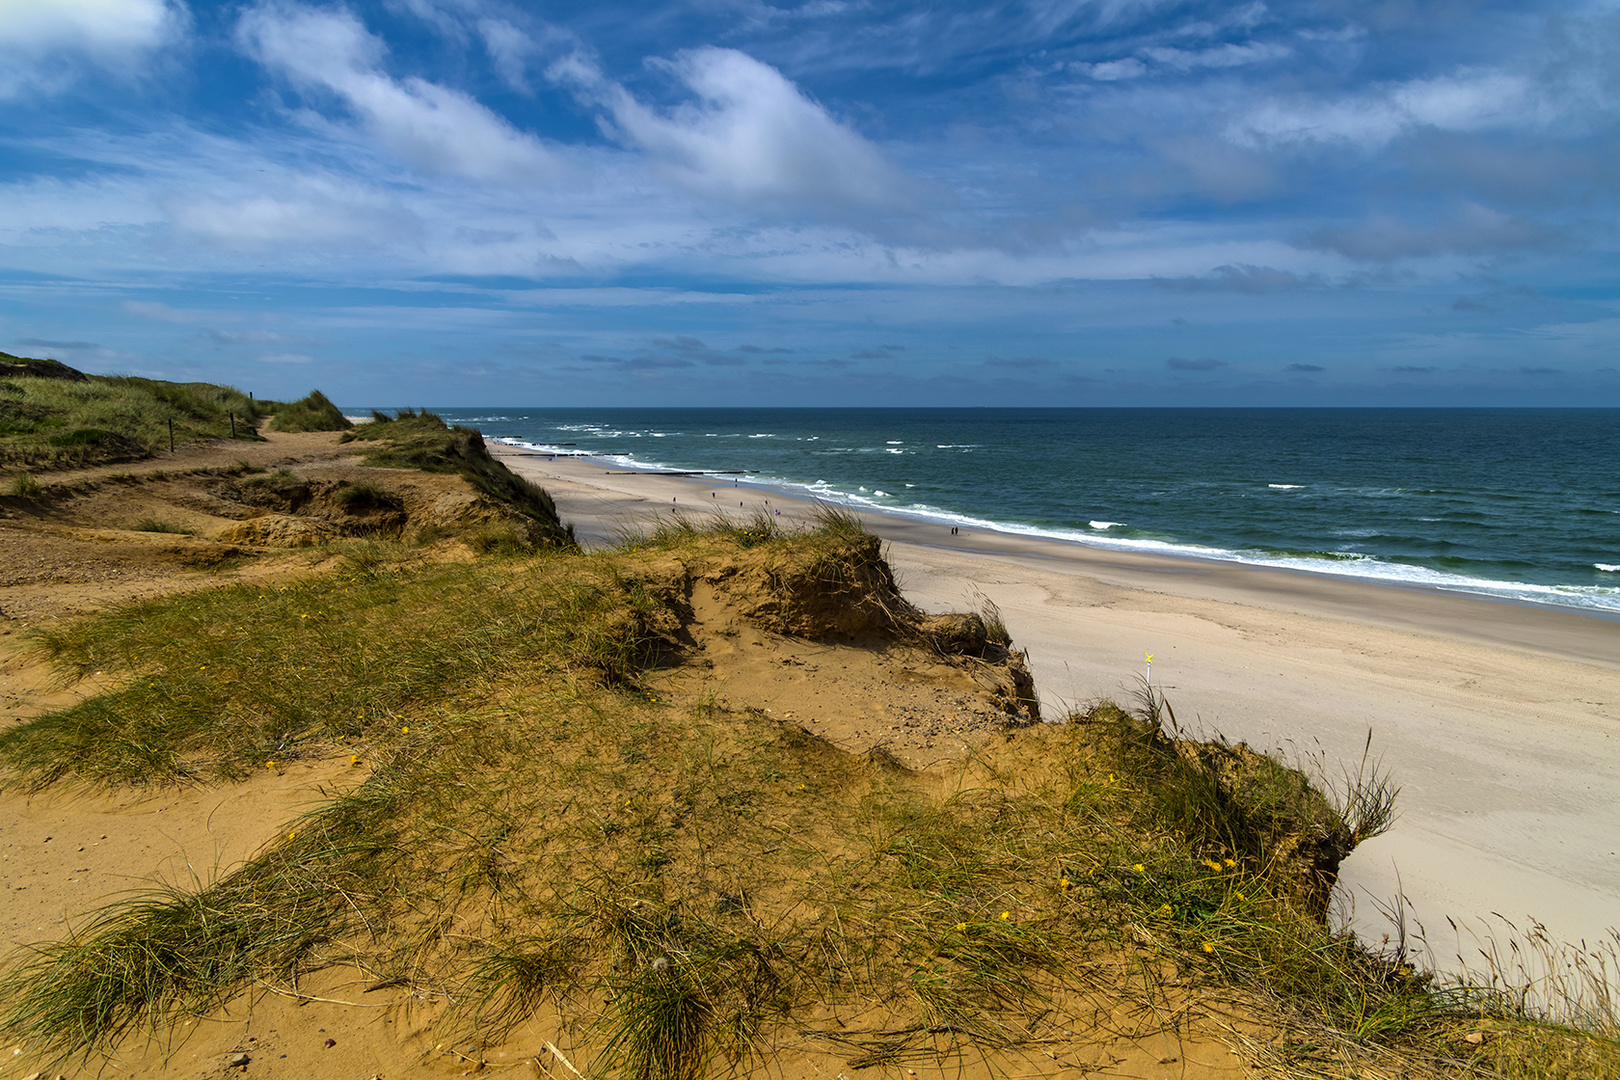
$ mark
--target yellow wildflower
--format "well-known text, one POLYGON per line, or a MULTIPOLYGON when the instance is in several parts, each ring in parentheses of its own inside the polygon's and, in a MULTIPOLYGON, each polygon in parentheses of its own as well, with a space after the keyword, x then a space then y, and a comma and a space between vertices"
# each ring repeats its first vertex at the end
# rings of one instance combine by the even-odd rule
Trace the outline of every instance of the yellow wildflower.
POLYGON ((1002 911, 1000 914, 1000 920, 1006 921, 1010 919, 1010 911, 1002 911))
POLYGON ((1145 868, 1144 864, 1140 863, 1132 865, 1132 869, 1136 872, 1144 872, 1145 868))
POLYGON ((1212 943, 1207 941, 1202 944, 1203 952, 1212 954, 1215 950, 1215 945, 1212 943))
POLYGON ((955 930, 959 932, 967 931, 968 927, 968 923, 964 922, 961 922, 955 925, 955 930))
POLYGON ((1173 915, 1173 909, 1171 905, 1166 903, 1159 908, 1157 914, 1168 917, 1173 915))

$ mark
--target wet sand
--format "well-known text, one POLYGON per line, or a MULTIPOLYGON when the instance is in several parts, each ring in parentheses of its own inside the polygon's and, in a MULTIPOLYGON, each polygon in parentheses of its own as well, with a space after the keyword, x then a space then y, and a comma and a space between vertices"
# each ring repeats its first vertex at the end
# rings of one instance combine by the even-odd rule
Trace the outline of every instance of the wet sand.
MULTIPOLYGON (((1391 833, 1364 844, 1347 862, 1339 894, 1359 930, 1376 938, 1388 927, 1379 910, 1404 893, 1411 921, 1423 925, 1434 961, 1449 968, 1454 952, 1473 954, 1478 944, 1451 931, 1446 919, 1505 940, 1504 918, 1523 928, 1534 918, 1562 941, 1597 943, 1620 921, 1620 622, 1572 611, 1251 566, 1113 551, 1023 536, 965 529, 863 511, 866 525, 889 542, 889 559, 912 601, 934 611, 975 606, 978 593, 998 604, 1019 647, 1028 649, 1041 695, 1050 710, 1100 697, 1130 698, 1153 653, 1152 679, 1166 693, 1183 725, 1321 766, 1330 780, 1358 767, 1366 739, 1401 788, 1400 817, 1391 833)), ((628 473, 585 459, 556 459, 492 445, 514 469, 543 483, 585 543, 604 543, 670 512, 781 513, 786 520, 807 520, 813 505, 725 478, 628 473)))

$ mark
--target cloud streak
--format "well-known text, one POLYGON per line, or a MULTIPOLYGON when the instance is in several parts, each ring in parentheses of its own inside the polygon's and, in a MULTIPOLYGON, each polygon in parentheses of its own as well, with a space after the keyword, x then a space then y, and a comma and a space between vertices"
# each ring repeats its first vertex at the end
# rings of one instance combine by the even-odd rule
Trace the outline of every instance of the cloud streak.
POLYGON ((466 93, 413 75, 397 80, 382 70, 387 47, 348 11, 319 9, 288 3, 263 4, 244 13, 238 27, 238 38, 247 53, 303 91, 328 91, 352 111, 381 146, 416 168, 474 179, 526 183, 555 173, 559 163, 536 137, 523 132, 466 93))
POLYGON ((553 66, 551 77, 574 87, 583 99, 605 109, 606 128, 623 144, 644 152, 666 176, 688 189, 716 199, 763 208, 811 208, 834 212, 894 208, 902 203, 909 182, 873 145, 808 97, 775 69, 737 50, 711 47, 686 51, 651 63, 691 93, 692 99, 662 110, 649 106, 620 84, 606 78, 592 62, 578 54, 553 66))

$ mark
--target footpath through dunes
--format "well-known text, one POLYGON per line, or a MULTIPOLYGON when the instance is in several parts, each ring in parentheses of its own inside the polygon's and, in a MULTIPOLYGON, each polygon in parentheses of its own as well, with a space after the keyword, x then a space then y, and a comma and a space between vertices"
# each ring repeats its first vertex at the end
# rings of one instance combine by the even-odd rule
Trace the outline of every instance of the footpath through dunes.
POLYGON ((354 541, 400 542, 419 546, 460 539, 479 549, 502 547, 517 550, 573 543, 543 491, 520 480, 488 456, 476 431, 447 427, 433 415, 408 413, 352 432, 279 432, 265 427, 256 441, 198 443, 134 466, 126 462, 80 468, 0 473, 0 542, 8 556, 0 562, 0 630, 188 587, 206 587, 227 579, 299 576, 354 541))
MULTIPOLYGON (((574 549, 560 521, 536 543, 519 522, 464 520, 448 534, 413 527, 411 484, 455 481, 532 522, 551 499, 492 472, 481 485, 453 462, 477 444, 413 413, 388 420, 402 438, 312 441, 309 458, 257 464, 310 484, 368 484, 401 502, 406 518, 354 536, 335 528, 298 549, 211 538, 251 518, 217 514, 187 542, 242 551, 207 572, 168 562, 167 595, 41 609, 28 660, 7 675, 58 696, 17 712, 0 734, 0 827, 35 899, 62 922, 15 933, 33 945, 0 962, 0 1074, 116 1071, 140 1076, 439 1077, 514 1067, 527 1074, 684 1080, 706 1075, 1148 1076, 1619 1076, 1611 1015, 1590 1015, 1597 1036, 1528 1022, 1509 996, 1434 987, 1397 952, 1378 956, 1323 923, 1323 903, 1343 854, 1385 823, 1389 793, 1370 775, 1335 803, 1291 769, 1244 748, 1180 740, 1167 702, 1145 692, 1129 711, 1105 702, 1035 725, 1034 686, 995 609, 926 616, 905 597, 872 535, 836 513, 790 528, 774 516, 672 518, 595 552, 574 549), (84 811, 63 834, 36 812, 84 811), (35 854, 65 838, 85 861, 35 854), (84 882, 81 866, 146 891, 84 882), (108 847, 128 854, 121 869, 97 860, 108 847), (376 446, 378 468, 343 453, 376 446)), ((23 506, 6 542, 60 537, 91 549, 65 474, 51 474, 48 498, 23 506)), ((262 514, 342 523, 336 496, 262 514)))

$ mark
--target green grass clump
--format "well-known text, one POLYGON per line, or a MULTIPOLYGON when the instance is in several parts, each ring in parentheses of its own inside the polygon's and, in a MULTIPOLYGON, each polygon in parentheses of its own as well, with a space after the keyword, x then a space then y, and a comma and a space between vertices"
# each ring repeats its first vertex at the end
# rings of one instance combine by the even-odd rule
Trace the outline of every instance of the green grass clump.
POLYGON ((169 446, 170 422, 177 444, 234 437, 241 440, 261 441, 254 426, 263 414, 258 403, 233 388, 203 383, 177 383, 134 377, 89 376, 82 380, 32 376, 0 376, 0 463, 30 467, 63 467, 146 458, 169 446))
POLYGON ((97 1055, 261 985, 293 985, 319 969, 355 969, 366 983, 446 1002, 434 1039, 448 1046, 492 1047, 537 1016, 565 1027, 586 1074, 681 1080, 756 1068, 786 1043, 819 1045, 856 1067, 914 1068, 1023 1045, 1127 1002, 1150 1031, 1177 1032, 1189 993, 1267 1034, 1250 1057, 1281 1075, 1491 1076, 1510 1037, 1538 1062, 1579 1061, 1583 1076, 1615 1076, 1620 1061, 1608 1036, 1530 1023, 1523 1001, 1436 986, 1398 955, 1378 955, 1327 925, 1301 886, 1302 833, 1345 835, 1390 786, 1364 777, 1360 802, 1311 790, 1294 772, 1227 747, 1176 739, 1169 707, 1155 692, 1129 711, 1107 702, 989 748, 954 771, 925 776, 847 752, 756 712, 663 701, 650 678, 677 641, 686 584, 672 555, 738 567, 810 567, 840 590, 868 574, 869 540, 837 518, 802 534, 765 522, 666 531, 613 552, 425 565, 399 545, 354 545, 343 572, 280 588, 237 587, 133 606, 45 632, 34 639, 65 675, 122 675, 119 688, 0 733, 0 762, 27 786, 170 782, 276 769, 298 755, 350 755, 367 780, 293 822, 250 861, 212 881, 109 905, 69 939, 17 960, 0 982, 0 1033, 39 1056, 97 1055), (1495 1032, 1477 1071, 1455 1048, 1482 1022, 1495 1032))
POLYGON ((561 523, 550 495, 541 487, 516 475, 489 454, 480 431, 459 425, 449 427, 437 414, 406 409, 391 417, 385 413, 374 412, 372 421, 343 434, 342 441, 374 443, 365 449, 364 463, 374 467, 412 468, 432 472, 447 472, 461 475, 479 491, 518 510, 536 526, 534 531, 542 546, 569 548, 576 546, 571 531, 561 523))
POLYGON ((43 485, 32 474, 25 472, 20 472, 13 477, 10 487, 10 493, 12 497, 22 500, 32 500, 39 496, 43 489, 43 485))
POLYGON ((275 403, 270 429, 281 432, 348 431, 354 426, 332 402, 316 389, 303 399, 288 403, 275 403))
POLYGON ((18 1003, 6 1019, 9 1030, 76 1049, 106 1044, 133 1029, 217 1006, 253 977, 286 977, 319 946, 332 940, 358 918, 343 892, 361 893, 385 874, 395 833, 389 822, 399 807, 400 790, 392 773, 385 770, 331 807, 290 824, 286 837, 240 870, 193 892, 173 888, 120 903, 96 915, 69 940, 46 946, 0 979, 0 998, 18 1003))

